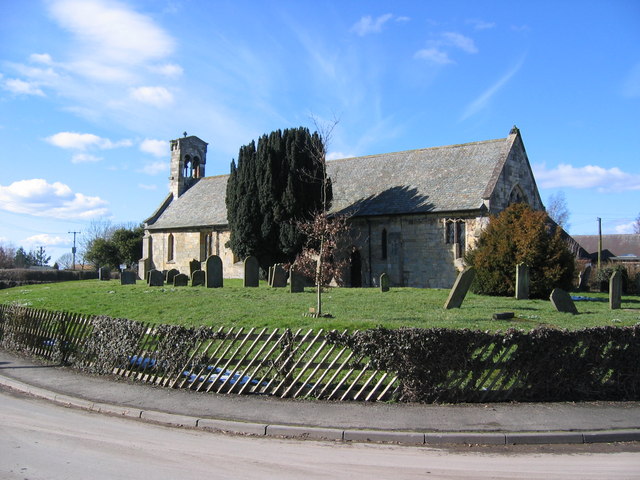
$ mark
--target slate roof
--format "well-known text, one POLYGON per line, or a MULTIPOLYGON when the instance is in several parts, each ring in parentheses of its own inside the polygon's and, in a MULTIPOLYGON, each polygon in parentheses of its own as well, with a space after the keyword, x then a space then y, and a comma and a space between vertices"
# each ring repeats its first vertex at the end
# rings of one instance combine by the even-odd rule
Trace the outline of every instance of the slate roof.
MULTIPOLYGON (((615 256, 630 255, 640 256, 640 234, 608 234, 602 236, 602 248, 608 250, 615 256)), ((586 251, 593 253, 598 251, 598 235, 573 235, 573 237, 586 251)))
POLYGON ((173 200, 154 223, 152 217, 146 221, 150 229, 155 230, 204 226, 212 227, 218 225, 227 225, 227 219, 225 198, 228 175, 206 177, 202 178, 178 198, 173 200))
MULTIPOLYGON (((501 139, 336 160, 327 162, 328 174, 332 180, 334 197, 332 211, 349 213, 359 216, 478 210, 483 207, 484 200, 493 188, 496 173, 502 166, 511 144, 506 137, 501 139)), ((228 175, 202 178, 157 216, 152 216, 147 222, 151 230, 223 225, 227 225, 225 199, 228 175)))

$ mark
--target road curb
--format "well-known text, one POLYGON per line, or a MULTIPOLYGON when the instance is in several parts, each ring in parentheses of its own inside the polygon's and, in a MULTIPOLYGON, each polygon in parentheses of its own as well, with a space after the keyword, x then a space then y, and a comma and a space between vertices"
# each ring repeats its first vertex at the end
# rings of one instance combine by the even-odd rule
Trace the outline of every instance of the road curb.
POLYGON ((101 403, 57 393, 0 375, 0 385, 19 392, 24 393, 68 407, 81 409, 100 413, 127 417, 173 427, 186 427, 234 434, 332 441, 382 443, 390 443, 408 445, 426 445, 430 446, 458 444, 501 445, 530 444, 580 444, 626 442, 640 441, 640 429, 629 429, 594 431, 550 432, 421 432, 378 430, 350 430, 322 427, 291 425, 278 425, 254 423, 211 418, 203 418, 111 404, 101 403))

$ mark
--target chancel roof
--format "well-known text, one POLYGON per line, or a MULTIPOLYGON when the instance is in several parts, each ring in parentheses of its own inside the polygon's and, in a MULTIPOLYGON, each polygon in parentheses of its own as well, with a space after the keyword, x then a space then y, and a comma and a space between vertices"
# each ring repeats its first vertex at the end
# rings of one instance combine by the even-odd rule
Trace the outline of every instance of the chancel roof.
MULTIPOLYGON (((468 211, 482 208, 491 191, 511 145, 507 138, 501 139, 336 160, 327 162, 328 173, 332 181, 333 193, 332 211, 348 213, 358 216, 386 215, 416 213, 468 211)), ((202 178, 177 199, 172 200, 166 208, 147 220, 148 227, 154 230, 176 228, 209 227, 227 225, 225 198, 228 175, 202 178)))

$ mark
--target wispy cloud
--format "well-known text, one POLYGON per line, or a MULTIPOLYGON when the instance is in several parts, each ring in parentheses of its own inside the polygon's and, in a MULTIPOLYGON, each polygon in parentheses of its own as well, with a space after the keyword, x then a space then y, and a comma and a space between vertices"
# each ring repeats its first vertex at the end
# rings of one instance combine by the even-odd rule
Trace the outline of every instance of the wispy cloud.
POLYGON ((74 154, 72 157, 71 162, 75 164, 84 163, 94 163, 102 161, 103 159, 102 157, 94 156, 96 155, 81 153, 77 153, 79 154, 74 154))
POLYGON ((374 33, 380 33, 387 22, 393 18, 393 14, 388 13, 379 16, 374 19, 371 15, 364 16, 361 18, 352 26, 351 31, 355 32, 358 36, 363 36, 374 33))
POLYGON ((631 222, 620 224, 615 226, 614 229, 617 234, 630 234, 635 233, 634 228, 634 227, 636 223, 635 221, 631 221, 631 222))
POLYGON ((474 42, 471 38, 457 32, 443 32, 435 38, 428 41, 426 48, 419 50, 414 54, 414 58, 428 61, 435 64, 443 65, 456 63, 450 56, 451 51, 460 50, 468 54, 475 54, 479 51, 474 42))
POLYGON ((455 63, 448 55, 447 53, 443 51, 436 47, 429 47, 418 51, 414 54, 414 58, 419 59, 426 60, 432 63, 437 64, 443 65, 448 64, 455 63))
POLYGON ((622 88, 622 92, 623 96, 630 98, 640 98, 640 62, 633 67, 624 80, 622 88))
POLYGON ((463 121, 476 114, 480 111, 487 107, 491 100, 514 76, 520 69, 524 63, 524 55, 512 68, 495 83, 467 106, 462 115, 459 121, 463 121))
POLYGON ((168 162, 164 161, 159 161, 153 162, 146 163, 138 172, 153 176, 157 175, 161 173, 164 173, 168 171, 169 166, 168 162))
POLYGON ((15 78, 9 78, 3 81, 3 88, 15 94, 22 95, 26 95, 45 96, 43 90, 39 87, 37 83, 23 80, 15 78))
POLYGON ((475 30, 486 30, 494 28, 497 25, 493 22, 488 22, 481 19, 468 19, 465 23, 472 25, 475 30))
POLYGON ((169 106, 173 103, 173 95, 166 88, 159 86, 143 86, 141 87, 133 88, 130 92, 130 97, 139 102, 161 108, 169 106))
POLYGON ((84 151, 92 147, 103 150, 124 147, 128 147, 132 145, 131 141, 126 139, 114 142, 109 139, 100 137, 94 134, 70 132, 60 132, 44 139, 49 143, 60 148, 84 151))
POLYGON ((150 191, 154 191, 157 190, 157 185, 151 184, 138 184, 138 187, 144 190, 150 191))
POLYGON ((30 247, 37 246, 46 246, 50 247, 57 246, 67 246, 69 243, 69 239, 59 236, 47 234, 39 234, 28 237, 24 240, 24 244, 30 247))
POLYGON ((640 174, 628 173, 623 171, 617 167, 607 168, 594 165, 589 165, 581 167, 577 167, 567 164, 560 164, 554 168, 548 169, 545 164, 533 165, 534 172, 538 183, 541 188, 558 188, 595 189, 600 192, 608 192, 635 191, 640 190, 640 174))
POLYGON ((106 215, 108 213, 107 202, 96 196, 88 196, 81 193, 74 193, 70 187, 60 182, 50 183, 43 179, 30 179, 15 182, 7 186, 0 185, 0 209, 14 213, 30 215, 40 217, 50 217, 58 219, 87 219, 106 215))
POLYGON ((164 140, 146 139, 141 142, 140 146, 140 150, 146 153, 149 153, 155 156, 160 157, 167 157, 169 152, 169 145, 167 141, 164 140))

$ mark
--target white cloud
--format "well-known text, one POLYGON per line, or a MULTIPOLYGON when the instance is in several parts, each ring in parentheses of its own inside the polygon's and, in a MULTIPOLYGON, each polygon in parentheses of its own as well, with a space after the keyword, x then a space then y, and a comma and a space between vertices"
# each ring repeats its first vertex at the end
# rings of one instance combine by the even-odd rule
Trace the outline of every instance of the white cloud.
POLYGON ((72 157, 71 162, 75 164, 82 163, 94 163, 102 161, 103 159, 102 157, 98 157, 90 154, 78 153, 79 154, 74 154, 72 157))
POLYGON ((144 190, 153 191, 158 189, 157 185, 149 184, 138 184, 138 187, 144 190))
POLYGON ((333 152, 328 152, 326 156, 326 160, 328 161, 340 159, 351 158, 355 156, 356 155, 351 154, 347 154, 343 152, 339 151, 331 151, 333 152))
POLYGON ((26 238, 24 241, 25 244, 31 246, 67 246, 69 243, 68 239, 58 236, 47 234, 39 234, 26 238))
POLYGON ((444 32, 442 36, 441 44, 455 47, 461 49, 467 53, 474 54, 478 52, 478 50, 473 40, 470 38, 458 33, 454 32, 444 32))
POLYGON ((150 71, 169 77, 175 77, 179 76, 183 74, 183 69, 180 65, 174 64, 162 64, 164 65, 153 66, 149 67, 150 71))
POLYGON ((61 26, 76 36, 79 43, 84 48, 86 53, 93 52, 92 57, 97 57, 107 61, 135 64, 145 60, 161 58, 171 53, 174 48, 174 40, 149 18, 134 11, 126 5, 114 1, 90 0, 58 0, 50 3, 50 13, 61 26))
POLYGON ((131 98, 140 102, 143 103, 158 107, 164 107, 170 105, 173 101, 173 96, 166 88, 157 86, 144 86, 136 88, 130 90, 130 94, 131 98))
POLYGON ((357 22, 352 26, 351 31, 355 32, 357 35, 362 36, 373 33, 381 33, 383 25, 394 17, 390 13, 379 16, 375 20, 369 15, 363 17, 357 22))
POLYGON ((631 222, 623 224, 618 225, 614 227, 615 231, 615 233, 620 234, 631 234, 635 233, 634 230, 634 226, 636 223, 635 221, 631 221, 631 222))
POLYGON ((483 20, 479 19, 470 19, 466 21, 468 22, 467 23, 473 26, 475 30, 485 30, 494 28, 497 25, 493 22, 487 22, 483 20))
POLYGON ((617 167, 607 168, 593 165, 589 165, 582 167, 577 167, 567 164, 561 164, 554 168, 548 170, 545 164, 540 164, 533 167, 537 181, 541 188, 570 188, 583 189, 587 188, 596 189, 600 192, 614 192, 640 190, 640 174, 633 174, 624 172, 617 167))
POLYGON ((140 146, 140 150, 158 157, 164 157, 168 156, 169 150, 169 146, 167 141, 163 140, 146 139, 141 142, 140 146))
POLYGON ((169 164, 165 161, 154 162, 148 163, 139 171, 148 175, 159 175, 157 174, 168 172, 169 164))
POLYGON ((442 65, 455 63, 450 57, 450 50, 453 49, 461 50, 469 54, 474 54, 479 51, 472 39, 466 36, 456 32, 444 32, 434 39, 427 41, 427 47, 418 51, 414 54, 414 58, 425 60, 437 64, 442 65))
POLYGON ((522 57, 519 62, 494 84, 468 105, 462 115, 460 120, 462 121, 474 115, 483 109, 486 108, 490 101, 511 79, 519 70, 524 63, 524 57, 522 57))
POLYGON ((48 54, 37 54, 33 53, 35 54, 31 54, 29 58, 31 62, 37 63, 41 63, 47 65, 51 65, 53 62, 52 57, 48 54))
POLYGON ((109 149, 123 147, 128 147, 132 145, 132 141, 125 139, 120 141, 114 142, 110 140, 93 134, 70 132, 60 132, 44 139, 46 141, 55 146, 66 149, 83 150, 83 151, 91 147, 102 149, 109 149))
POLYGON ((39 87, 36 83, 32 82, 25 81, 18 79, 6 79, 4 83, 4 88, 7 90, 17 94, 29 95, 44 96, 44 93, 39 87))
POLYGON ((421 59, 429 61, 433 63, 442 65, 454 63, 449 57, 447 53, 435 47, 431 47, 429 48, 421 49, 414 54, 414 58, 421 59))
POLYGON ((15 182, 7 186, 0 185, 0 209, 10 212, 42 217, 51 217, 59 219, 87 219, 108 214, 107 202, 98 197, 93 197, 78 193, 73 193, 70 187, 60 182, 50 183, 43 179, 29 179, 15 182))

